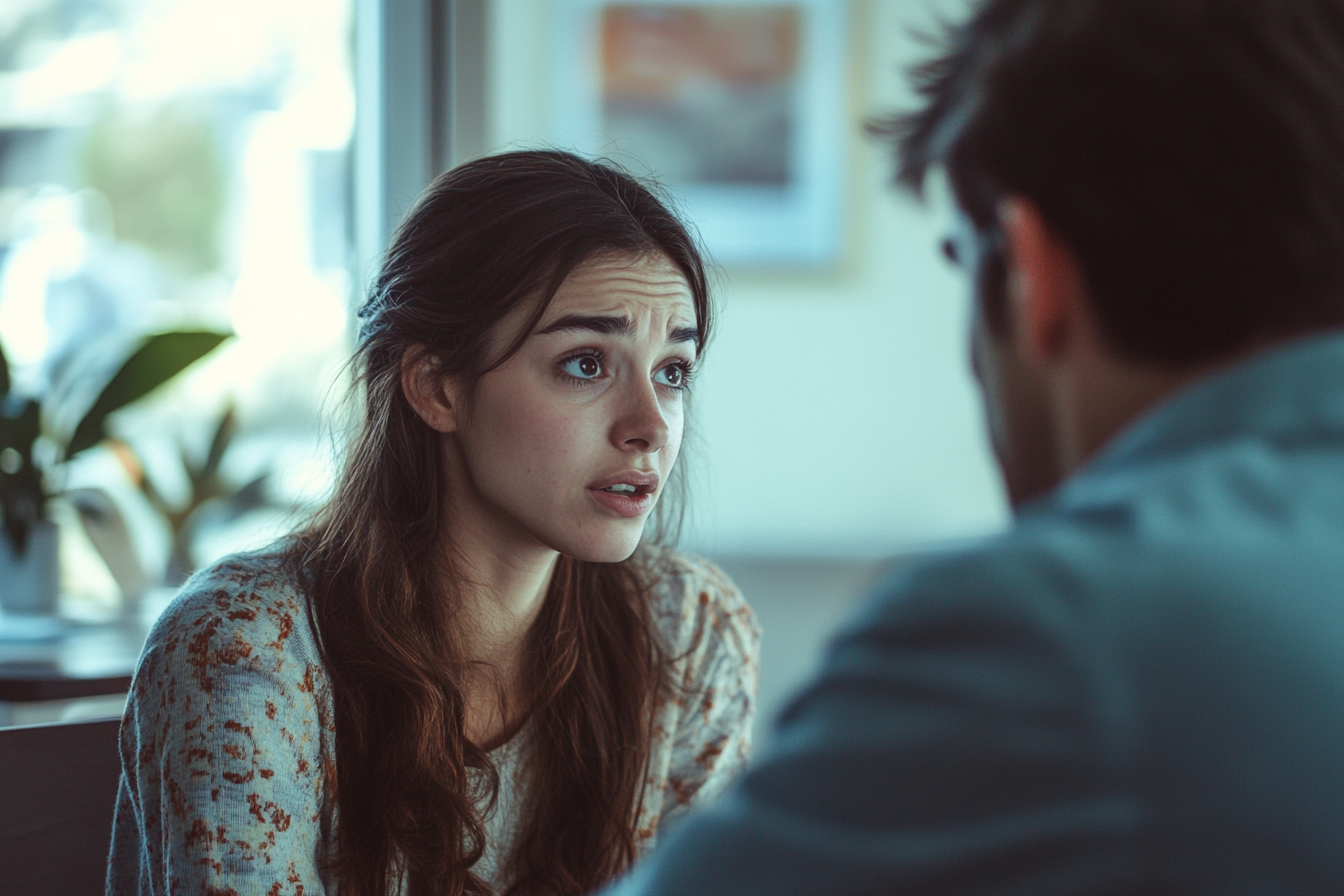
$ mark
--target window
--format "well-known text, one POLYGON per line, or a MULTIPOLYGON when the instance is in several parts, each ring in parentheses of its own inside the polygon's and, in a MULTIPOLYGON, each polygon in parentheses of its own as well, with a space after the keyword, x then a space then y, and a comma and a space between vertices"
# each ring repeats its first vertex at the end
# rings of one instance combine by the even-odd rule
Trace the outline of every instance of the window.
MULTIPOLYGON (((12 366, 16 391, 43 397, 54 427, 70 424, 147 333, 184 328, 226 329, 235 336, 157 393, 111 420, 122 447, 82 455, 61 473, 64 489, 94 483, 105 489, 132 530, 136 562, 151 585, 171 561, 173 531, 191 527, 192 555, 178 562, 196 563, 279 532, 287 513, 324 491, 330 478, 318 417, 348 353, 353 274, 350 151, 355 119, 351 1, 345 0, 7 0, 0 7, 0 342, 12 366), (192 483, 229 408, 238 426, 214 481, 192 483)), ((61 525, 66 597, 93 613, 116 600, 116 583, 77 529, 61 525)))

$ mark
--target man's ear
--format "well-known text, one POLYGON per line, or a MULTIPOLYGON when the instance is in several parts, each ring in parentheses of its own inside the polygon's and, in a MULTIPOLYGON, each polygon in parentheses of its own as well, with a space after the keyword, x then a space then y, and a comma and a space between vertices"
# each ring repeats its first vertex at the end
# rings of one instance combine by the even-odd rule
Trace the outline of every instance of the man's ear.
POLYGON ((1013 319, 1012 331, 1026 355, 1047 362, 1055 361, 1065 353, 1079 323, 1078 316, 1084 312, 1084 282, 1073 251, 1049 229, 1035 204, 1020 196, 1011 196, 999 204, 999 218, 1005 244, 1009 312, 1013 319))
POLYGON ((459 405, 451 381, 441 375, 433 358, 426 346, 416 345, 407 349, 403 355, 401 369, 401 386, 408 402, 417 415, 432 429, 441 433, 453 432, 457 428, 459 405))

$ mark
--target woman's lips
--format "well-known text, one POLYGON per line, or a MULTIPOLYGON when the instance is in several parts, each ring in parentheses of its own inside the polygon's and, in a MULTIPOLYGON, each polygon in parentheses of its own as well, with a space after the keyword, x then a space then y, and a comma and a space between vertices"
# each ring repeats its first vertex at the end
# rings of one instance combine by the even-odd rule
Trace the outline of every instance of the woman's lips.
POLYGON ((626 471, 611 475, 591 484, 588 488, 589 493, 599 505, 623 517, 631 518, 646 514, 651 507, 661 478, 656 472, 626 471))
POLYGON ((614 512, 622 517, 631 518, 640 516, 648 512, 653 503, 653 493, 622 494, 605 491, 601 489, 589 488, 588 493, 599 505, 614 512))

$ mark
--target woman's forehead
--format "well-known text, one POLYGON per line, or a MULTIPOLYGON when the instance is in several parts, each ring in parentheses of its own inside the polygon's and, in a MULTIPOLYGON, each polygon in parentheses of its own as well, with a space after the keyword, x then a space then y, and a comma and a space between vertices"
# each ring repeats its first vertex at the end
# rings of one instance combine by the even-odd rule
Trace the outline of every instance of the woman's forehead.
POLYGON ((695 321, 694 301, 687 279, 672 262, 661 254, 647 256, 603 255, 585 262, 574 269, 556 292, 539 325, 542 329, 551 321, 576 312, 598 315, 628 315, 641 313, 695 321))

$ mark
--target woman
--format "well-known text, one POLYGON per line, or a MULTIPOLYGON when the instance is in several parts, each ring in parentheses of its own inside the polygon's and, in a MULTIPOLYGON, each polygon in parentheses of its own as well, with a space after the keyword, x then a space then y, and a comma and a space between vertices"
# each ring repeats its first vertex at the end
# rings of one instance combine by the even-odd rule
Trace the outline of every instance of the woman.
POLYGON ((235 893, 584 893, 612 878, 649 848, 666 820, 717 794, 747 761, 759 636, 750 610, 727 578, 710 564, 640 543, 647 519, 669 485, 681 440, 687 386, 711 327, 703 263, 685 229, 648 190, 621 172, 560 152, 519 152, 468 162, 437 179, 401 224, 366 305, 357 357, 365 416, 333 498, 313 524, 270 553, 232 557, 193 577, 148 638, 122 728, 123 775, 114 828, 108 892, 235 893))

